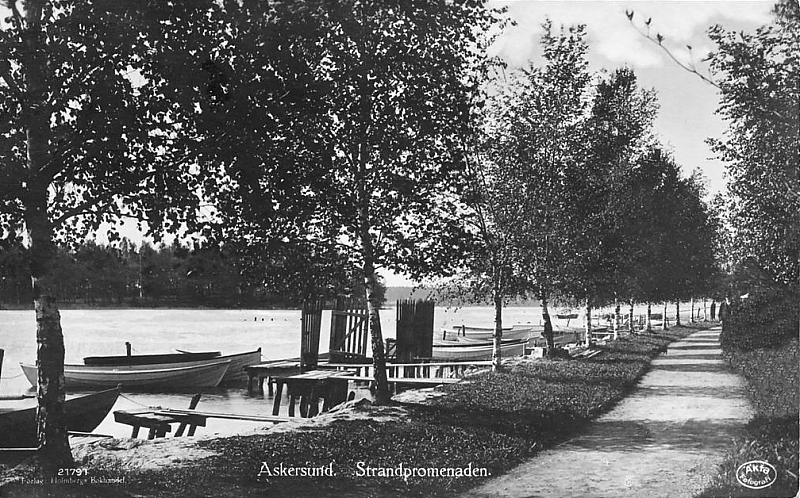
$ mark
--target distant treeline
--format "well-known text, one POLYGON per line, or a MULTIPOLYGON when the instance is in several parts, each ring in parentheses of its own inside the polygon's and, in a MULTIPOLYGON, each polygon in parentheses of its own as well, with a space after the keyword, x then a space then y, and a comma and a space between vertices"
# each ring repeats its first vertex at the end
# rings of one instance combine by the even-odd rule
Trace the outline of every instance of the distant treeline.
MULTIPOLYGON (((142 307, 298 308, 302 306, 302 300, 295 296, 271 289, 264 283, 264 279, 240 262, 236 256, 212 245, 195 244, 190 247, 176 241, 170 245, 161 244, 155 247, 147 242, 139 246, 124 238, 114 245, 102 245, 89 240, 73 248, 57 247, 52 272, 61 306, 68 307, 142 307)), ((0 239, 0 307, 29 308, 33 301, 26 250, 20 239, 0 239)), ((363 285, 342 286, 346 294, 363 295, 363 285)), ((377 289, 381 299, 385 299, 386 288, 380 278, 377 289)), ((329 300, 334 296, 320 296, 329 300)))
MULTIPOLYGON (((273 306, 287 307, 298 304, 286 300, 285 296, 272 295, 254 279, 248 277, 233 258, 217 247, 185 246, 178 242, 154 247, 146 242, 140 246, 125 239, 115 245, 99 245, 90 241, 73 248, 57 248, 52 275, 56 283, 59 301, 68 306, 192 306, 226 307, 273 306)), ((20 241, 6 239, 0 245, 0 306, 28 307, 32 301, 31 288, 26 252, 20 241)))

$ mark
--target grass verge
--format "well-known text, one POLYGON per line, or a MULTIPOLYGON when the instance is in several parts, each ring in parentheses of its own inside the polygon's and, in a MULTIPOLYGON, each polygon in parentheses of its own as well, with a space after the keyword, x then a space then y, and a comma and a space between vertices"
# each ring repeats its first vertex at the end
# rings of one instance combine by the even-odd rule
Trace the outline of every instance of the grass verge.
MULTIPOLYGON (((445 496, 474 487, 490 476, 501 474, 546 448, 569 438, 587 423, 625 397, 648 368, 651 359, 663 351, 668 343, 693 333, 697 328, 675 327, 667 331, 627 337, 600 347, 604 353, 591 359, 523 361, 503 372, 481 375, 471 381, 442 387, 443 395, 428 403, 397 405, 405 417, 390 423, 368 420, 335 421, 329 425, 292 432, 224 438, 199 442, 199 446, 214 450, 218 455, 193 462, 188 466, 126 473, 125 492, 133 496, 180 497, 298 497, 445 496), (305 473, 322 473, 330 467, 335 476, 278 476, 281 467, 315 469, 305 473), (400 477, 376 469, 399 469, 400 477), (265 461, 271 471, 262 472, 265 461)), ((120 487, 99 487, 90 492, 106 489, 119 494, 120 487)), ((15 493, 16 488, 12 484, 9 496, 29 496, 15 493)), ((89 486, 80 486, 83 493, 89 492, 89 486)), ((69 486, 60 488, 69 493, 69 486)))
POLYGON ((799 340, 795 338, 778 346, 745 351, 732 348, 725 353, 726 360, 746 379, 748 386, 748 396, 756 412, 755 417, 747 424, 745 436, 737 441, 727 454, 712 485, 701 493, 698 498, 745 497, 795 497, 798 492, 798 472, 800 449, 798 427, 798 408, 800 404, 800 387, 798 367, 799 340), (754 490, 743 487, 736 479, 736 471, 740 465, 753 460, 767 461, 777 469, 777 480, 774 484, 761 490, 754 490))

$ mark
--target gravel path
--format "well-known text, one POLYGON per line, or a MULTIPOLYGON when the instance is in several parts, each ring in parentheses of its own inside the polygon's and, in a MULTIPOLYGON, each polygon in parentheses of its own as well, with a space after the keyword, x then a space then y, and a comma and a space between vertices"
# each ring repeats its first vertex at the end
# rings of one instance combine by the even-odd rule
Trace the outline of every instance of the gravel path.
POLYGON ((744 381, 729 371, 722 359, 718 327, 696 333, 670 345, 668 352, 652 361, 652 370, 645 375, 632 393, 615 408, 591 424, 585 433, 559 446, 463 495, 476 498, 500 497, 517 498, 625 497, 670 498, 690 497, 702 490, 713 475, 726 450, 752 415, 752 409, 746 397, 744 381))

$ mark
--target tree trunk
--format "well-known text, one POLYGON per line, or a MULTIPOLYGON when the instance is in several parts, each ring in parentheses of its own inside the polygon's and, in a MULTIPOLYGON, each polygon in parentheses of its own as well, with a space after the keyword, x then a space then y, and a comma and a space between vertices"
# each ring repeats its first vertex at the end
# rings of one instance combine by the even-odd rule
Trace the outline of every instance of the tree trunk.
POLYGON ((543 334, 546 340, 547 350, 548 356, 552 356, 555 350, 553 329, 548 307, 548 302, 546 297, 543 292, 539 297, 540 298, 544 330, 543 334))
POLYGON ((385 354, 379 310, 381 306, 374 266, 371 255, 371 243, 368 242, 369 250, 365 248, 365 253, 364 270, 364 278, 366 293, 372 349, 374 378, 376 387, 375 398, 376 404, 385 404, 390 401, 391 395, 388 384, 385 354))
POLYGON ((668 328, 668 323, 667 325, 668 319, 667 320, 668 310, 668 303, 665 301, 663 305, 662 322, 662 330, 667 330, 668 328))
POLYGON ((37 363, 37 439, 43 464, 46 469, 66 468, 73 465, 65 419, 64 339, 60 322, 60 315, 55 297, 51 274, 51 267, 55 251, 51 240, 52 232, 46 213, 46 190, 30 188, 25 216, 26 228, 30 245, 29 250, 31 279, 34 297, 34 306, 36 319, 37 363))
POLYGON ((646 331, 650 333, 652 332, 651 311, 651 303, 649 302, 647 303, 646 322, 646 331))
POLYGON ((703 320, 704 322, 708 321, 707 308, 707 299, 705 296, 703 299, 703 320))
POLYGON ((585 336, 586 334, 585 342, 587 346, 591 346, 591 335, 592 331, 591 316, 592 307, 591 306, 591 300, 587 298, 586 306, 585 311, 585 336))
POLYGON ((40 457, 45 471, 74 465, 69 445, 65 416, 64 342, 52 279, 51 265, 55 255, 52 240, 53 230, 49 222, 47 213, 48 189, 51 179, 42 173, 50 162, 50 111, 48 102, 46 37, 41 22, 44 1, 30 0, 25 4, 25 22, 27 26, 23 66, 25 86, 26 141, 28 178, 25 195, 25 222, 29 245, 30 270, 36 320, 37 360, 38 373, 37 390, 37 436, 40 457))
POLYGON ((629 303, 629 333, 634 333, 634 302, 632 299, 629 303))
POLYGON ((619 332, 621 319, 621 311, 620 304, 619 300, 615 297, 615 308, 613 326, 613 336, 614 340, 617 340, 619 336, 619 332))
POLYGON ((690 315, 690 323, 695 323, 695 302, 693 297, 691 298, 690 299, 690 310, 691 308, 690 315))
POLYGON ((502 357, 501 353, 502 335, 502 310, 503 306, 502 285, 501 277, 496 276, 493 286, 493 295, 495 314, 495 328, 493 336, 492 365, 492 371, 496 372, 502 370, 502 357))
POLYGON ((679 300, 676 300, 676 325, 679 326, 681 325, 680 316, 680 304, 679 300))
POLYGON ((373 264, 365 264, 365 282, 372 350, 373 360, 374 379, 376 385, 375 400, 377 404, 387 404, 391 398, 391 394, 389 390, 386 368, 386 362, 379 310, 381 305, 378 294, 374 269, 373 264))

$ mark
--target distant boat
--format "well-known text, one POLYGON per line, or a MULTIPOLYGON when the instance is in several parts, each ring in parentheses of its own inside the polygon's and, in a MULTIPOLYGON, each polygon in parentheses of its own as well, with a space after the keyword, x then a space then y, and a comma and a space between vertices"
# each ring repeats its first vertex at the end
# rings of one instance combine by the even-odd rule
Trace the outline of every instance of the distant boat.
MULTIPOLYGON (((128 389, 163 389, 213 387, 219 385, 228 369, 231 362, 229 359, 220 361, 204 362, 198 365, 168 364, 117 366, 64 365, 64 370, 67 388, 79 388, 92 389, 105 388, 119 384, 128 389)), ((20 363, 21 369, 33 387, 37 386, 37 366, 20 363)))
MULTIPOLYGON (((487 341, 461 338, 458 340, 434 340, 432 354, 433 358, 438 359, 454 361, 471 360, 484 360, 491 359, 493 352, 493 341, 487 341)), ((526 339, 510 339, 501 341, 500 356, 521 356, 525 354, 526 339)))
MULTIPOLYGON (((242 353, 219 356, 216 360, 230 360, 230 365, 225 375, 222 380, 222 383, 245 381, 248 377, 244 367, 261 363, 261 347, 256 350, 242 353)), ((185 352, 181 350, 177 350, 183 355, 190 356, 198 353, 185 352)), ((202 362, 185 362, 181 364, 193 364, 202 362)))
MULTIPOLYGON (((87 395, 67 399, 65 403, 66 426, 69 431, 76 432, 90 433, 99 425, 113 407, 121 390, 118 385, 116 388, 87 395)), ((12 409, 0 407, 0 448, 11 448, 15 447, 32 448, 37 446, 36 412, 37 406, 29 406, 24 408, 16 408, 12 409)))
POLYGON ((132 355, 92 356, 83 358, 84 364, 94 366, 114 366, 143 365, 181 363, 219 358, 221 355, 221 351, 212 351, 210 352, 205 352, 187 353, 181 352, 173 354, 154 354, 132 355))

